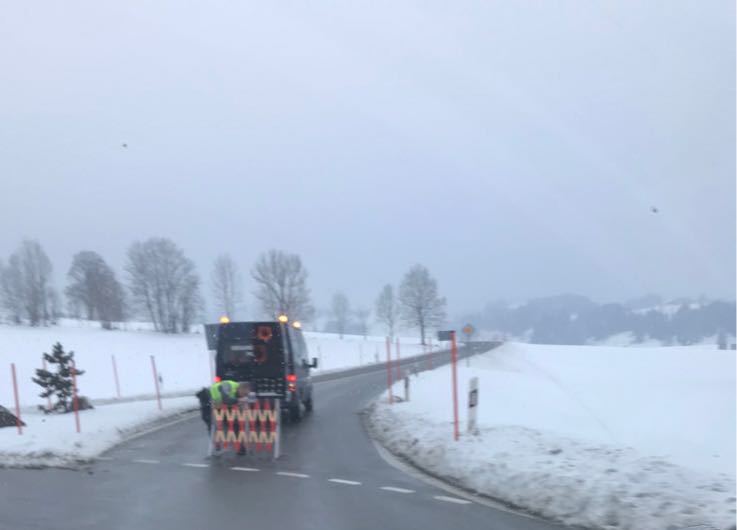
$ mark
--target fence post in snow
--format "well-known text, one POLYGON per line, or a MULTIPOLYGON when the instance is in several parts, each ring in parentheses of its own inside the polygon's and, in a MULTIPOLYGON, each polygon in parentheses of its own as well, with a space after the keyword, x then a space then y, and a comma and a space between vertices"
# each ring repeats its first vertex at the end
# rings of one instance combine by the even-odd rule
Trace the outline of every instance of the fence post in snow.
POLYGON ((472 377, 469 382, 468 407, 468 424, 467 429, 470 434, 477 434, 477 427, 476 423, 478 403, 478 377, 472 377))
POLYGON ((157 400, 158 404, 158 409, 162 411, 162 406, 159 385, 159 381, 157 372, 156 368, 155 359, 153 355, 150 356, 152 368, 157 400))
POLYGON ((23 434, 22 427, 22 422, 21 418, 18 391, 16 372, 15 364, 11 362, 11 369, 12 379, 14 391, 14 395, 16 414, 16 425, 18 430, 18 434, 21 435, 23 434))
POLYGON ((118 399, 122 398, 121 397, 120 385, 119 380, 117 368, 116 360, 114 355, 111 355, 113 371, 116 389, 116 394, 118 399))

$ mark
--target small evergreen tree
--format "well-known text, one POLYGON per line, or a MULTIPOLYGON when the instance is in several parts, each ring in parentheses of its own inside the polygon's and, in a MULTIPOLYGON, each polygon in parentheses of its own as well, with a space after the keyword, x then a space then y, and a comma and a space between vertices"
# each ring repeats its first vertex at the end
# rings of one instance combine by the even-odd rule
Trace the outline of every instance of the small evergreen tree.
POLYGON ((58 342, 53 345, 52 354, 44 353, 43 357, 50 366, 50 370, 36 369, 36 377, 31 379, 43 389, 39 396, 43 398, 55 397, 56 401, 50 410, 42 409, 46 412, 60 411, 65 412, 71 412, 73 404, 73 370, 77 376, 81 376, 84 371, 73 368, 74 351, 65 352, 62 345, 58 342), (51 370, 56 366, 55 372, 51 370))

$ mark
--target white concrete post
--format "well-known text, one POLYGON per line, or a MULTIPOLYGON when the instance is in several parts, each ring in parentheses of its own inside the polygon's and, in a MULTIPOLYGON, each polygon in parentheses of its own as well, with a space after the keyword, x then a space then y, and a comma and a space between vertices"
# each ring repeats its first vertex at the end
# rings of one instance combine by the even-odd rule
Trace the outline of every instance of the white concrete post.
POLYGON ((472 377, 469 382, 468 407, 468 432, 475 435, 477 432, 477 427, 476 423, 478 403, 478 377, 472 377))

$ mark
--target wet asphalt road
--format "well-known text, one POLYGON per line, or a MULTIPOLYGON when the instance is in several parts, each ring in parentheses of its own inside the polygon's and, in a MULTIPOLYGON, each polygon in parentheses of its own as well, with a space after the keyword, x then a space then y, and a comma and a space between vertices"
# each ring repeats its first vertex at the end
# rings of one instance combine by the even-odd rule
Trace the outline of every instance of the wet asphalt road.
POLYGON ((227 454, 217 459, 206 459, 207 437, 199 416, 126 442, 105 454, 103 459, 80 470, 22 470, 0 469, 0 529, 5 530, 48 529, 73 530, 93 529, 118 530, 260 529, 285 528, 330 530, 351 529, 439 529, 548 530, 561 527, 504 511, 454 495, 387 464, 366 435, 359 411, 386 386, 386 373, 382 371, 315 383, 315 411, 300 423, 283 427, 282 457, 276 462, 264 458, 227 454))

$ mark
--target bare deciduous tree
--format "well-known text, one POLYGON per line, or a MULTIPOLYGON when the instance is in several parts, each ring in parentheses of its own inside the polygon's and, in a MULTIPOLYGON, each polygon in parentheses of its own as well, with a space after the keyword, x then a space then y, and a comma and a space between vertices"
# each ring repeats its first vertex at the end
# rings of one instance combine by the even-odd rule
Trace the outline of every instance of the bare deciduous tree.
POLYGON ((39 243, 34 240, 24 240, 16 251, 10 256, 7 266, 3 268, 1 281, 3 300, 3 304, 13 320, 19 322, 25 317, 32 326, 49 323, 52 319, 51 297, 55 295, 51 282, 52 264, 39 243))
POLYGON ((365 340, 368 333, 368 323, 371 311, 367 308, 357 308, 354 312, 360 333, 362 334, 365 340))
POLYGON ((211 277, 211 288, 216 310, 226 315, 232 319, 242 304, 242 278, 235 263, 229 255, 225 254, 218 257, 215 261, 211 277))
POLYGON ((133 301, 151 320, 156 330, 168 333, 187 332, 202 305, 199 289, 199 278, 196 273, 194 265, 172 241, 164 238, 152 238, 146 241, 133 243, 128 252, 128 259, 125 269, 128 274, 129 286, 133 301))
POLYGON ((20 273, 19 269, 10 267, 10 265, 4 266, 0 262, 0 300, 9 320, 16 324, 20 324, 22 321, 24 310, 22 288, 20 273))
POLYGON ((72 264, 67 274, 69 282, 65 291, 70 307, 83 309, 86 320, 99 320, 104 328, 111 329, 113 321, 122 321, 124 317, 124 291, 113 270, 100 255, 92 251, 80 251, 73 257, 72 264))
POLYGON ((345 294, 341 292, 336 292, 333 297, 331 307, 331 311, 335 324, 335 326, 340 338, 342 339, 346 331, 346 329, 349 323, 350 315, 350 304, 345 294))
POLYGON ((405 275, 401 283, 399 291, 399 299, 402 320, 409 326, 419 328, 422 344, 425 344, 425 336, 428 328, 438 326, 445 319, 445 298, 438 297, 436 280, 430 276, 428 269, 421 265, 414 265, 405 275))
POLYGON ((396 330, 399 313, 397 302, 392 285, 388 284, 383 287, 381 292, 376 301, 375 308, 376 319, 385 327, 388 336, 393 338, 396 330))
POLYGON ((270 250, 260 256, 251 272, 252 277, 257 285, 254 295, 258 301, 264 314, 271 318, 275 318, 282 314, 286 314, 290 319, 295 320, 310 321, 314 314, 314 309, 311 303, 309 290, 306 284, 308 274, 298 255, 276 250, 270 250))

